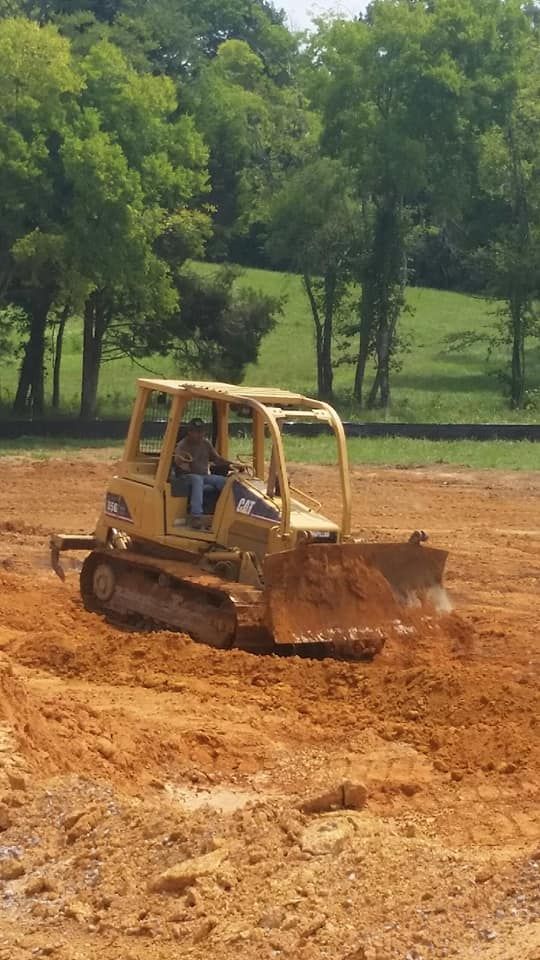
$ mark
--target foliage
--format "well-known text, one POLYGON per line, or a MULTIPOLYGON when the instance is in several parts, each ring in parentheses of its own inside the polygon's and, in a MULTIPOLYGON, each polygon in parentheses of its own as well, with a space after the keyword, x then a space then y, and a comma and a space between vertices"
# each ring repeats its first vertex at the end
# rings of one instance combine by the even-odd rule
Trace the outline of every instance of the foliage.
MULTIPOLYGON (((516 409, 534 401, 536 387, 528 375, 540 335, 538 316, 540 247, 539 26, 538 6, 514 0, 442 0, 426 4, 402 0, 374 0, 358 19, 321 18, 309 39, 288 32, 283 12, 263 0, 83 0, 0 0, 0 307, 18 310, 23 332, 15 407, 43 411, 49 346, 54 360, 53 401, 59 404, 63 345, 82 318, 82 413, 95 414, 101 362, 127 356, 139 362, 172 351, 184 365, 241 376, 245 364, 258 350, 278 308, 253 295, 242 301, 227 271, 204 284, 185 273, 189 257, 276 265, 302 273, 315 333, 319 395, 330 396, 351 367, 336 367, 335 334, 346 340, 345 358, 355 362, 353 393, 356 405, 388 408, 401 365, 411 369, 420 346, 406 288, 411 281, 482 292, 497 301, 497 317, 484 332, 504 368, 501 375, 516 409), (205 311, 197 318, 195 297, 205 311)), ((14 335, 0 333, 1 349, 8 350, 14 335)))
POLYGON ((480 181, 486 194, 497 202, 500 213, 496 228, 481 249, 487 289, 495 297, 504 301, 504 307, 499 310, 500 334, 509 346, 511 360, 508 379, 512 404, 518 408, 526 403, 526 347, 528 339, 540 336, 540 316, 536 305, 540 295, 540 109, 539 105, 540 77, 533 69, 539 51, 536 40, 525 56, 515 95, 506 114, 482 136, 480 143, 480 181))
POLYGON ((357 276, 363 287, 359 324, 360 342, 355 387, 356 398, 361 401, 367 358, 373 350, 378 364, 371 400, 387 407, 390 396, 389 374, 407 277, 407 257, 415 220, 420 219, 426 206, 443 221, 458 216, 475 181, 475 147, 489 117, 502 113, 513 89, 513 70, 527 22, 518 4, 489 0, 477 2, 445 0, 431 7, 403 0, 374 0, 365 17, 353 22, 322 23, 309 55, 319 68, 310 82, 313 97, 321 106, 324 119, 323 145, 343 158, 356 172, 359 192, 372 209, 370 244, 357 276))
POLYGON ((334 321, 346 299, 355 259, 360 256, 358 231, 360 216, 360 209, 351 186, 349 172, 340 161, 326 157, 320 157, 307 164, 289 178, 271 204, 268 247, 271 258, 278 264, 289 264, 302 275, 314 322, 317 360, 317 387, 320 398, 331 399, 333 394, 333 353, 334 321))
POLYGON ((181 368, 216 378, 235 381, 241 380, 248 364, 256 362, 262 338, 272 330, 282 309, 282 300, 246 286, 234 289, 234 284, 238 277, 238 271, 230 268, 215 271, 205 277, 193 271, 185 271, 180 278, 181 308, 171 329, 173 355, 181 368))
MULTIPOLYGON (((492 421, 537 422, 540 407, 533 391, 540 386, 540 344, 530 347, 528 406, 521 410, 509 409, 506 388, 503 392, 497 373, 504 364, 506 345, 494 346, 490 356, 486 356, 486 341, 470 343, 457 352, 450 350, 446 342, 448 333, 466 330, 484 331, 488 337, 493 329, 493 302, 482 298, 415 287, 406 289, 406 300, 414 312, 403 316, 400 331, 406 337, 413 337, 414 348, 405 354, 402 370, 393 371, 393 400, 388 419, 399 421, 487 422, 492 421)), ((248 365, 242 382, 258 386, 273 385, 315 396, 317 387, 313 320, 301 277, 279 272, 245 268, 232 287, 237 291, 247 286, 286 303, 272 330, 262 340, 257 361, 248 365)), ((100 374, 98 411, 100 416, 128 416, 133 401, 135 378, 147 374, 172 378, 188 373, 169 352, 164 357, 153 352, 112 354, 112 345, 100 374)), ((61 412, 73 414, 78 411, 80 400, 82 321, 74 317, 67 326, 62 359, 62 383, 61 412)), ((350 367, 338 364, 334 371, 334 402, 345 418, 381 420, 380 410, 359 412, 352 396, 350 367)), ((0 365, 0 402, 6 407, 16 390, 17 368, 12 359, 6 358, 0 365)), ((204 276, 213 275, 217 268, 209 263, 190 264, 184 268, 204 276)), ((52 357, 49 349, 46 355, 46 387, 49 396, 52 385, 52 357)), ((15 349, 21 340, 16 326, 11 338, 15 349)), ((358 290, 352 286, 351 299, 358 299, 358 290)), ((134 344, 128 328, 128 350, 134 344)), ((373 376, 373 366, 370 360, 367 376, 373 376)), ((148 324, 147 330, 160 330, 148 324)))
POLYGON ((253 226, 267 218, 267 205, 270 196, 281 184, 288 173, 298 167, 313 145, 313 121, 299 92, 295 88, 279 86, 268 76, 263 59, 242 40, 229 40, 220 46, 215 57, 204 66, 190 91, 190 104, 210 149, 211 202, 216 208, 215 228, 216 234, 211 250, 216 259, 224 258, 230 248, 234 249, 234 236, 248 234, 253 226))

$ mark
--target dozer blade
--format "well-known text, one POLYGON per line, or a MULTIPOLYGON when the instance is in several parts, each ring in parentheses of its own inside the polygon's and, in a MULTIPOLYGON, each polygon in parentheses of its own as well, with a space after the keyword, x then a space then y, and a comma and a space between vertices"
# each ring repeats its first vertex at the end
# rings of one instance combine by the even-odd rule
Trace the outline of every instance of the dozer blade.
POLYGON ((398 600, 409 603, 428 602, 435 606, 445 606, 449 603, 444 598, 443 576, 448 553, 443 550, 422 546, 414 542, 406 543, 355 543, 342 545, 341 550, 353 549, 370 566, 379 570, 391 586, 398 600))
POLYGON ((446 557, 446 552, 423 547, 415 543, 381 544, 353 543, 304 546, 267 556, 264 566, 265 592, 267 618, 277 644, 319 643, 332 645, 335 653, 360 657, 372 657, 383 647, 386 638, 403 616, 402 604, 409 601, 420 602, 425 598, 430 599, 433 591, 443 593, 442 578, 446 557))

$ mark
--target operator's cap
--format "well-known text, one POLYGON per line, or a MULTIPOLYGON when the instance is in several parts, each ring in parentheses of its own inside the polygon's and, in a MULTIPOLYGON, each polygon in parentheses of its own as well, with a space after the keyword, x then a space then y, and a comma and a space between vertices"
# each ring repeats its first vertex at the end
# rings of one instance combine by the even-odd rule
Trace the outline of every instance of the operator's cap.
POLYGON ((193 429, 200 430, 204 430, 206 426, 205 422, 199 417, 194 417, 188 422, 187 427, 193 429))

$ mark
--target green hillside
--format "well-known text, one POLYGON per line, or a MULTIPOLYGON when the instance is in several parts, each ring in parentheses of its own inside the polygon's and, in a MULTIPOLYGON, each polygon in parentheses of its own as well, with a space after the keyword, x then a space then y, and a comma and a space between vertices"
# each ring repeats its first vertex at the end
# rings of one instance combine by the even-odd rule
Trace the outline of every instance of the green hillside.
MULTIPOLYGON (((495 322, 492 305, 480 299, 452 293, 423 289, 410 289, 408 297, 415 314, 403 318, 402 331, 411 337, 410 350, 403 357, 402 369, 393 376, 393 401, 389 419, 408 421, 519 421, 536 420, 539 412, 533 408, 517 413, 510 410, 502 395, 497 373, 502 364, 502 355, 495 352, 487 362, 487 344, 480 344, 461 353, 451 352, 444 341, 448 334, 466 330, 487 331, 495 322)), ((272 333, 264 340, 258 363, 247 368, 246 382, 254 385, 269 384, 313 393, 315 389, 315 367, 312 322, 300 278, 293 275, 260 270, 247 270, 240 281, 286 299, 283 316, 272 333)), ((134 378, 149 373, 160 375, 182 375, 167 359, 152 357, 139 364, 124 359, 104 364, 101 377, 100 410, 101 415, 126 415, 130 409, 134 378)), ((82 336, 80 323, 73 322, 66 332, 62 370, 62 412, 77 412, 80 383, 82 336)), ((336 370, 336 400, 342 414, 380 419, 380 412, 370 415, 355 411, 350 399, 353 371, 351 366, 341 365, 336 370)), ((13 361, 0 364, 0 401, 4 410, 8 409, 16 387, 17 363, 13 361)), ((529 389, 540 388, 540 349, 534 347, 529 354, 529 389)), ((205 271, 215 269, 206 263, 199 268, 205 271)))

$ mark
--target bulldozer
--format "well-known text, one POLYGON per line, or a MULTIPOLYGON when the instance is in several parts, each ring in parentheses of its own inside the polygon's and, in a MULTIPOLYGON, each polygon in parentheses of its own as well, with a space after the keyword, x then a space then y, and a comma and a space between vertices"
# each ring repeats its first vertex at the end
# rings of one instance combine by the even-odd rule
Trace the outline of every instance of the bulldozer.
POLYGON ((52 568, 64 579, 61 555, 64 551, 87 551, 80 574, 80 589, 85 608, 134 627, 176 631, 217 648, 238 648, 256 653, 290 653, 302 655, 373 658, 392 631, 404 631, 408 605, 428 603, 442 593, 446 551, 425 546, 426 534, 417 530, 404 543, 362 542, 351 535, 352 494, 344 427, 337 413, 328 403, 285 390, 231 385, 226 383, 138 378, 136 396, 120 467, 108 484, 94 533, 90 535, 53 534, 50 545, 52 568), (341 504, 339 519, 329 519, 316 499, 293 485, 285 454, 284 424, 292 421, 306 423, 306 432, 323 429, 334 435, 341 504), (204 506, 205 524, 190 524, 190 477, 175 470, 175 449, 194 413, 202 416, 219 457, 229 461, 229 447, 236 434, 249 451, 233 462, 219 494, 209 490, 204 506))

